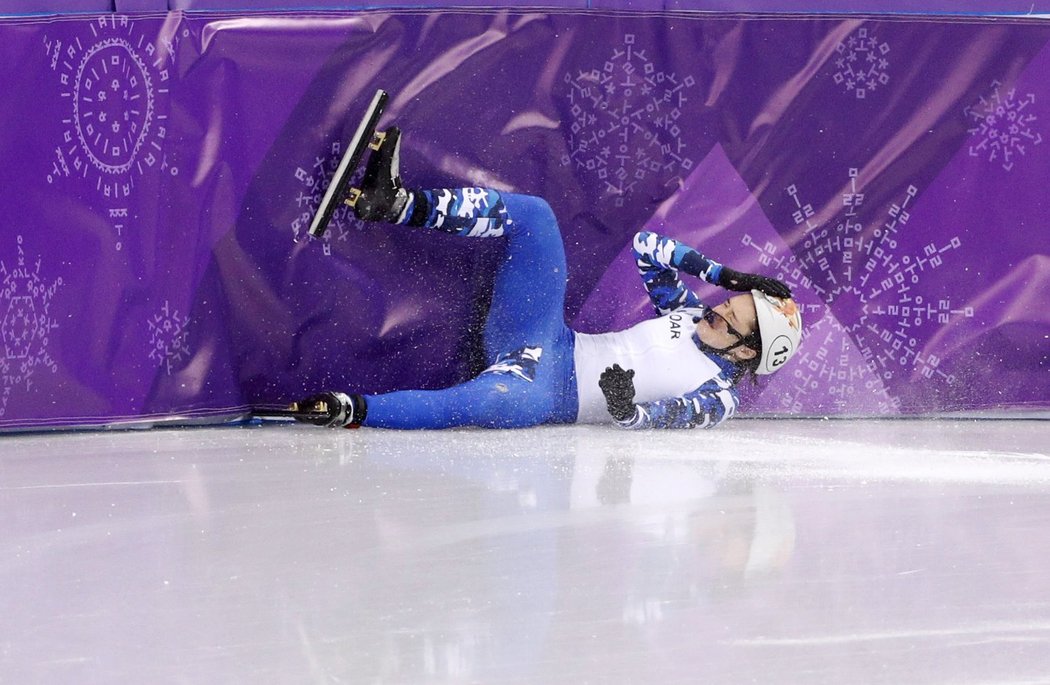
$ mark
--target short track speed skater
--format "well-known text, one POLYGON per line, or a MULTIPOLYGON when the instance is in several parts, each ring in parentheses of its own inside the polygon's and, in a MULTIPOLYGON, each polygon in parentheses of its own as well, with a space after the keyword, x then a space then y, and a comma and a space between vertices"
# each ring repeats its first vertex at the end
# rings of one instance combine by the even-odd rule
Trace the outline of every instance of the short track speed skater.
POLYGON ((349 186, 351 178, 361 162, 367 148, 378 151, 387 134, 376 130, 388 99, 388 94, 380 89, 375 94, 356 130, 344 154, 313 218, 308 233, 316 239, 323 236, 335 212, 344 204, 354 207, 361 194, 360 189, 349 186))

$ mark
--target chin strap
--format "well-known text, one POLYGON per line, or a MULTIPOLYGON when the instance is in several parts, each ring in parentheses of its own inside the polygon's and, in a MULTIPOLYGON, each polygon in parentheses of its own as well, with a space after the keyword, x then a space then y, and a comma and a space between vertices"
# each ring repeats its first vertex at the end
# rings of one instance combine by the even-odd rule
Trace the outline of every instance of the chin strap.
POLYGON ((744 345, 744 341, 740 341, 734 344, 724 348, 718 348, 703 342, 697 334, 694 334, 694 341, 699 349, 705 352, 724 356, 740 346, 744 345))
MULTIPOLYGON (((702 341, 698 333, 694 330, 692 338, 697 347, 702 351, 719 355, 724 356, 739 347, 745 346, 759 354, 761 350, 757 350, 748 342, 756 342, 761 343, 755 332, 749 335, 735 343, 724 348, 717 348, 702 341)), ((693 319, 694 324, 699 323, 701 317, 694 316, 693 319)))

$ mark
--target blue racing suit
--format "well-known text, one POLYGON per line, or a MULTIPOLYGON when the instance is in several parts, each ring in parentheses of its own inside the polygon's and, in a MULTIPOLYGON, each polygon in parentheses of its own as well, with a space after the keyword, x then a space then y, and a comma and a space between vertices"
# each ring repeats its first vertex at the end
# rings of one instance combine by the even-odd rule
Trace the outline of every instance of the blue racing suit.
POLYGON ((492 302, 483 333, 484 351, 492 364, 472 380, 443 390, 408 390, 365 396, 368 410, 363 425, 390 428, 440 428, 469 425, 504 428, 575 422, 613 422, 597 384, 597 375, 612 363, 637 370, 635 415, 617 423, 626 428, 674 428, 713 427, 733 415, 739 402, 732 381, 737 373, 732 363, 702 350, 694 328, 706 306, 678 278, 678 269, 688 260, 691 272, 715 283, 722 266, 672 239, 644 232, 634 238, 633 251, 643 282, 660 317, 621 331, 598 335, 575 333, 565 324, 566 261, 558 224, 548 204, 540 198, 479 188, 413 191, 403 217, 420 217, 422 226, 466 237, 504 237, 507 249, 496 274, 492 302))

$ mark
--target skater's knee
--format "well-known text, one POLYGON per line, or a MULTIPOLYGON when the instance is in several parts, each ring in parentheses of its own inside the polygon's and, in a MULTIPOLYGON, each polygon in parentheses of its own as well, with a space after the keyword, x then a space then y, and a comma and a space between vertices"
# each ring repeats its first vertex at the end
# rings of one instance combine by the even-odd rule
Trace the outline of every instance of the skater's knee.
POLYGON ((494 428, 511 428, 531 426, 542 423, 543 419, 541 408, 534 398, 529 398, 531 386, 528 382, 514 376, 492 378, 485 392, 475 396, 472 408, 476 425, 494 428))
POLYGON ((518 194, 505 194, 503 199, 513 220, 518 223, 530 226, 556 224, 555 216, 552 209, 546 200, 537 196, 518 194))

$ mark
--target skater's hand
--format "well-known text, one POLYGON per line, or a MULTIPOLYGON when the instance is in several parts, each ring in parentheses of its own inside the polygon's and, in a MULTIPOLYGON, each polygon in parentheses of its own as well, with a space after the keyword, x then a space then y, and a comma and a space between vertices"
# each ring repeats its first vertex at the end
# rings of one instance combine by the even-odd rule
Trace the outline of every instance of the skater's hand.
POLYGON ((632 380, 635 374, 633 369, 624 370, 618 364, 614 364, 601 374, 598 382, 607 402, 608 411, 613 418, 619 421, 627 420, 633 416, 635 412, 633 401, 635 394, 635 388, 632 380))
POLYGON ((311 396, 293 404, 290 408, 297 413, 295 420, 299 422, 320 426, 334 427, 346 425, 352 418, 352 402, 350 397, 343 393, 325 392, 311 396))
POLYGON ((757 290, 773 297, 784 299, 791 297, 791 290, 786 284, 776 279, 758 275, 739 272, 723 266, 719 278, 718 285, 728 290, 743 292, 757 290))

